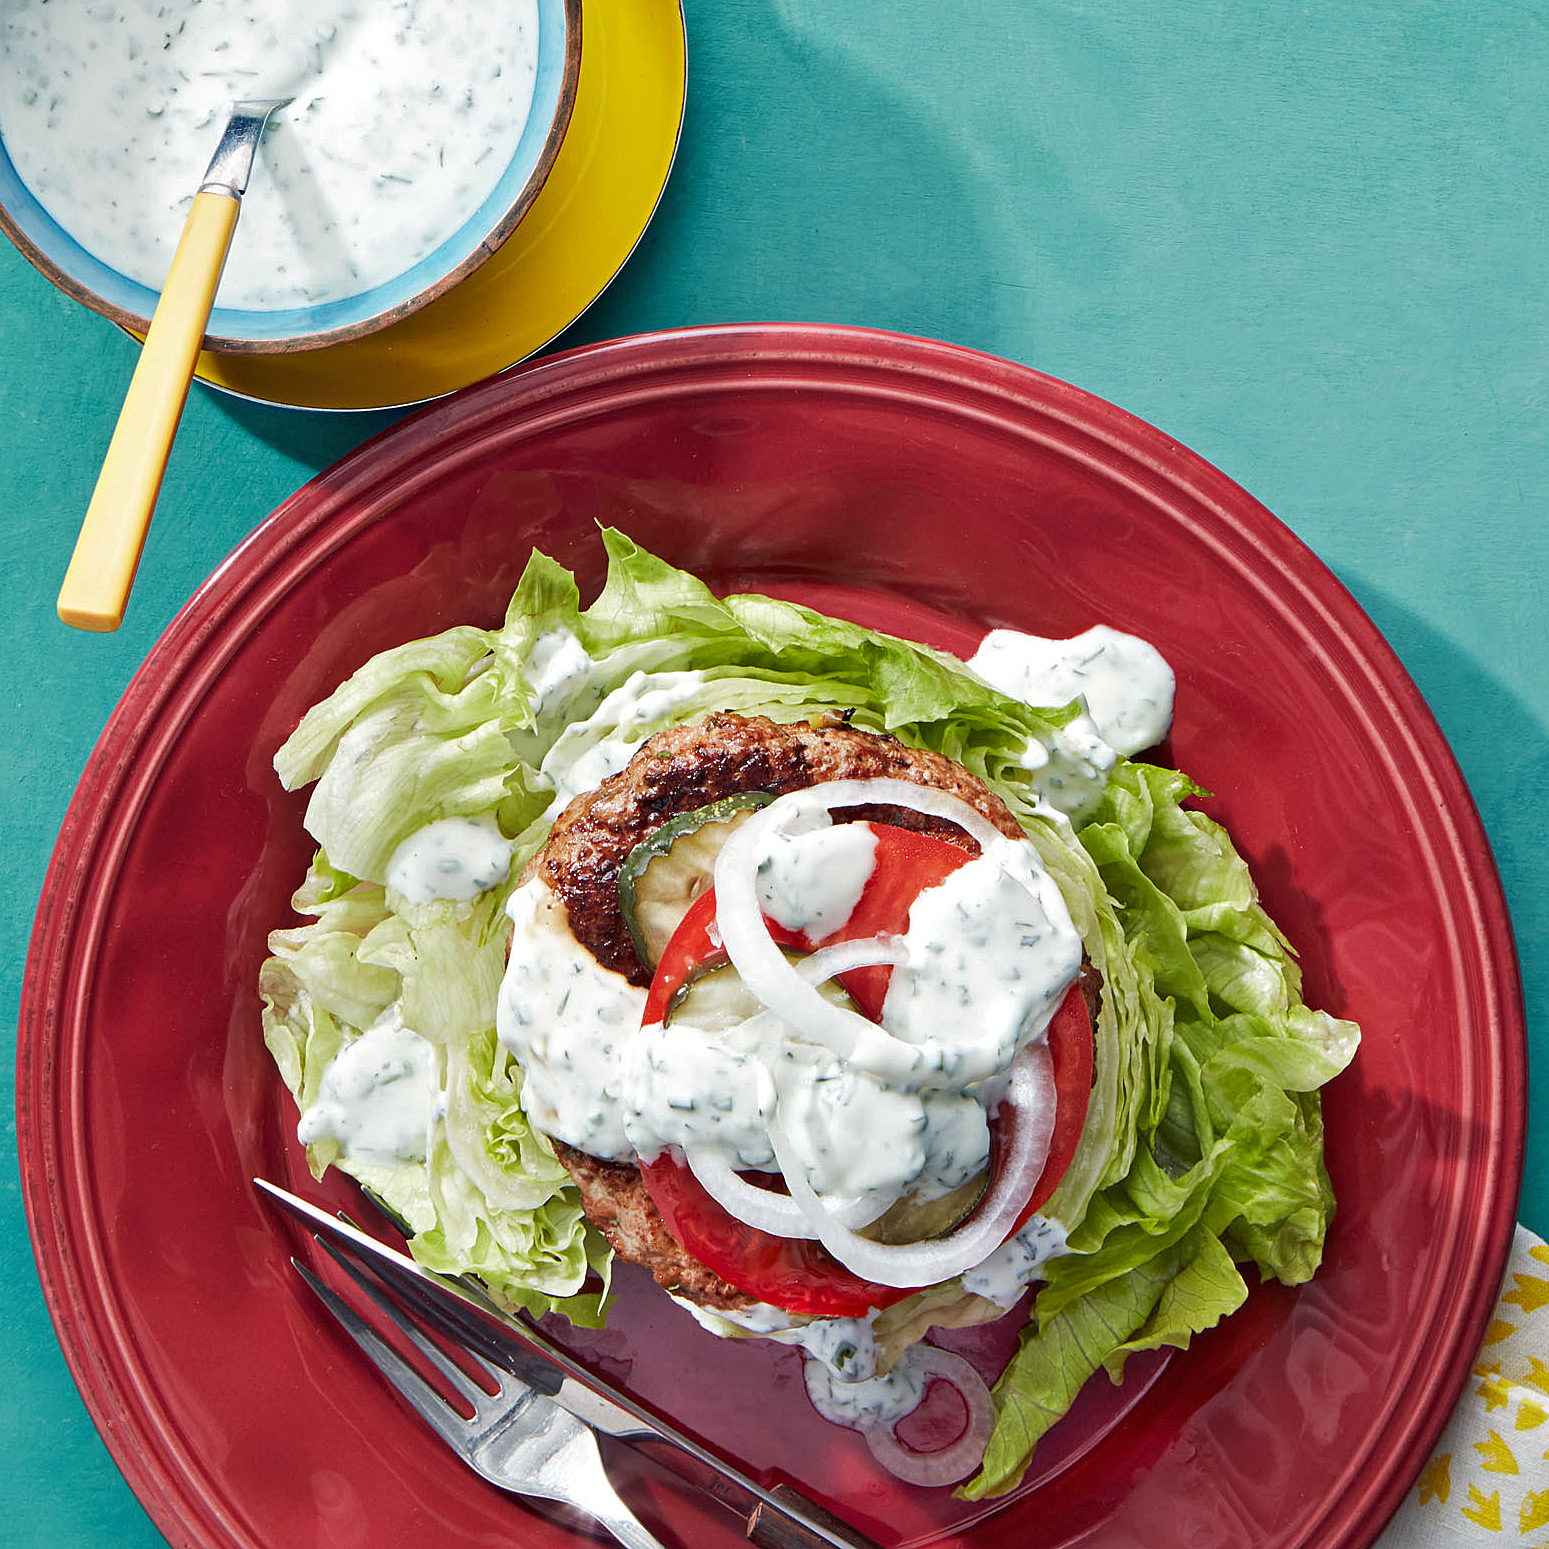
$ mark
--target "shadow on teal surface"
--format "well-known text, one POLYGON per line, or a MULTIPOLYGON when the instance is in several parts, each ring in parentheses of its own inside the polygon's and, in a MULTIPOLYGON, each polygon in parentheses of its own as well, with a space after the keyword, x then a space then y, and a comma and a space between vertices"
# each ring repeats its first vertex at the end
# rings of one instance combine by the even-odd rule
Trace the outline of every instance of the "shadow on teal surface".
POLYGON ((201 386, 202 393, 224 417, 276 451, 299 463, 308 464, 321 471, 403 417, 405 411, 318 412, 254 402, 212 387, 201 386))
MULTIPOLYGON (((1549 763, 1549 730, 1528 706, 1485 668, 1465 655, 1417 615, 1369 584, 1340 577, 1404 663, 1431 708, 1465 775, 1493 849, 1521 954, 1520 963, 1529 1029, 1541 1027, 1549 1008, 1549 964, 1526 949, 1549 934, 1549 900, 1542 883, 1542 844, 1526 852, 1518 841, 1506 850, 1495 836, 1516 836, 1523 821, 1523 809, 1549 763)), ((1540 1235, 1549 1230, 1549 1089, 1542 1083, 1530 1089, 1525 1174, 1518 1218, 1540 1235)))
POLYGON ((737 25, 695 28, 696 4, 688 4, 690 84, 683 135, 675 168, 653 223, 617 284, 556 341, 556 349, 651 328, 726 321, 787 320, 858 323, 992 349, 1009 336, 1002 291, 982 281, 999 250, 994 192, 966 153, 959 127, 933 118, 843 52, 843 39, 818 43, 782 17, 791 7, 766 2, 739 6, 737 25), (714 81, 714 119, 699 85, 714 81))

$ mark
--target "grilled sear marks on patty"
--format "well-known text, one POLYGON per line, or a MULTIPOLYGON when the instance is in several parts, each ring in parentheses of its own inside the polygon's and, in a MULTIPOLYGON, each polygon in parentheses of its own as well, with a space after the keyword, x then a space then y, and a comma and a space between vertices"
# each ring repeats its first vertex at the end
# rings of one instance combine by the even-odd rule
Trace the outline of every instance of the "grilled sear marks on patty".
MULTIPOLYGON (((539 872, 566 909, 572 932, 601 964, 641 986, 650 984, 651 970, 638 958, 620 907, 617 879, 632 848, 674 817, 741 791, 764 791, 776 795, 838 779, 898 778, 958 796, 1011 838, 1023 834, 1006 805, 965 769, 940 754, 906 747, 893 738, 844 726, 783 725, 763 717, 716 713, 650 737, 621 772, 571 802, 556 821, 538 863, 539 872)), ((840 811, 841 818, 869 818, 931 833, 976 852, 978 846, 957 826, 903 808, 870 807, 840 811)))

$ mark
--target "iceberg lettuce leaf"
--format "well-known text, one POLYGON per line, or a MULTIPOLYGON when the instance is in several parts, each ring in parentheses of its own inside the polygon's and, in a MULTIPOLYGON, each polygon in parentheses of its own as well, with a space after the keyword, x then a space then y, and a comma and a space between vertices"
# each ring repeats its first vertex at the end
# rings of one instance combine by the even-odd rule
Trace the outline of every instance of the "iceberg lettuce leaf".
POLYGON ((1125 941, 1119 956, 1140 984, 1148 1031, 1126 1033, 1121 1042, 1147 1044, 1147 1055, 1126 1067, 1136 1085, 1120 1128, 1135 1138, 1120 1176, 1109 1175, 1070 1227, 1071 1254, 1050 1261, 1022 1344, 993 1390, 1001 1419, 983 1467, 961 1492, 977 1498, 1014 1488, 1037 1441, 1099 1365, 1116 1378, 1128 1353, 1178 1344, 1237 1308, 1248 1293, 1238 1262, 1292 1285, 1306 1281, 1317 1267, 1334 1202, 1323 1161, 1321 1116, 1315 1090, 1346 1066, 1358 1043, 1356 1027, 1305 1006, 1291 948, 1260 906, 1248 869, 1219 825, 1181 804, 1198 790, 1178 772, 1125 761, 1114 771, 1101 808, 1076 837, 1102 877, 1098 913, 1110 908, 1125 941))
POLYGON ((520 1104, 520 1070, 494 1037, 493 999, 505 957, 500 935, 490 930, 491 897, 469 905, 438 903, 393 914, 383 888, 360 883, 336 900, 323 897, 332 885, 332 871, 324 864, 314 867, 292 902, 311 921, 270 935, 271 955, 259 973, 265 1041, 301 1112, 316 1100, 328 1064, 390 1005, 413 1016, 413 1028, 439 1047, 444 1107, 431 1128, 425 1160, 390 1165, 350 1158, 332 1138, 308 1146, 308 1162, 316 1176, 336 1165, 365 1186, 409 1231, 409 1249, 420 1262, 445 1273, 477 1272, 498 1298, 538 1314, 554 1309, 590 1326, 603 1314, 603 1297, 585 1284, 606 1266, 606 1250, 581 1213, 578 1195, 547 1141, 532 1129, 520 1104))
POLYGON ((1000 1421, 968 1496, 1012 1489, 1039 1439, 1100 1368, 1116 1378, 1130 1353, 1179 1344, 1233 1310, 1247 1293, 1239 1264, 1295 1285, 1315 1270, 1333 1203, 1323 1162, 1318 1088, 1348 1063, 1359 1036, 1352 1025, 1306 1007, 1292 949, 1260 906, 1250 872, 1223 830, 1189 804, 1202 793, 1182 773, 1119 759, 1096 806, 1067 821, 1041 803, 1034 772, 1079 707, 1032 708, 993 689, 954 658, 775 598, 721 596, 611 529, 603 531, 609 570, 597 600, 583 608, 574 577, 549 557, 533 554, 499 629, 456 628, 378 655, 305 717, 275 761, 287 789, 313 783, 305 822, 322 848, 296 903, 309 923, 276 933, 263 976, 266 1038, 286 1082, 305 1106, 329 1061, 389 1003, 438 1050, 445 1108, 423 1162, 390 1169, 353 1167, 332 1142, 312 1149, 313 1166, 346 1165, 413 1227, 412 1251, 433 1268, 477 1274, 512 1305, 595 1321, 605 1313, 607 1253, 546 1140, 530 1128, 521 1105, 521 1072, 494 1040, 493 1007, 503 961, 502 907, 509 885, 469 905, 410 906, 383 888, 388 860, 402 839, 441 816, 493 813, 514 843, 513 869, 537 852, 566 796, 566 769, 612 772, 650 733, 723 709, 795 722, 838 710, 856 726, 952 757, 1003 798, 1040 852, 1104 981, 1090 1111, 1075 1158, 1045 1211, 1066 1226, 1072 1252, 1050 1261, 1019 1349, 994 1390, 1000 1421))

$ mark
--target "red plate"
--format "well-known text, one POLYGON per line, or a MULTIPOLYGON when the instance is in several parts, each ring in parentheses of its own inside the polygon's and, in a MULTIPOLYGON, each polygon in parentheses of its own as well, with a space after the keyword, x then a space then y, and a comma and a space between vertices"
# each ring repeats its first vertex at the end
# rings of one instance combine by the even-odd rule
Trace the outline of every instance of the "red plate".
MULTIPOLYGON (((1178 669, 1175 759, 1210 789, 1305 964, 1309 999, 1365 1027, 1358 1063, 1327 1092, 1328 1158, 1341 1205, 1321 1275, 1299 1293, 1264 1288, 1226 1326, 1114 1390, 1099 1380, 1042 1449, 1026 1486, 1006 1503, 975 1508, 880 1475, 859 1439, 813 1420, 793 1353, 711 1340, 667 1301, 633 1286, 616 1329, 576 1340, 590 1359, 759 1471, 786 1472, 884 1542, 1001 1546, 1358 1546, 1368 1544, 1418 1470, 1468 1372, 1506 1255, 1524 1138, 1525 1035, 1509 925, 1485 840, 1460 774, 1420 697, 1376 630, 1319 562, 1244 492, 1183 448, 1104 402, 1028 370, 948 346, 852 330, 757 326, 684 331, 580 350, 480 386, 408 421, 301 489, 248 540, 174 621, 111 718, 69 810, 43 894, 25 981, 19 1055, 19 1148, 35 1250, 66 1357, 120 1468, 169 1540, 202 1546, 568 1544, 585 1541, 465 1474, 320 1318, 286 1263, 298 1242, 253 1195, 255 1172, 309 1188, 258 1032, 255 972, 308 854, 297 800, 277 790, 269 760, 303 709, 377 649, 461 620, 494 623, 533 545, 598 582, 597 522, 611 523, 720 588, 758 586, 955 650, 998 623, 1062 636, 1104 620, 1154 640, 1178 669)), ((654 1491, 646 1508, 669 1538, 706 1546, 738 1542, 734 1524, 654 1491)))

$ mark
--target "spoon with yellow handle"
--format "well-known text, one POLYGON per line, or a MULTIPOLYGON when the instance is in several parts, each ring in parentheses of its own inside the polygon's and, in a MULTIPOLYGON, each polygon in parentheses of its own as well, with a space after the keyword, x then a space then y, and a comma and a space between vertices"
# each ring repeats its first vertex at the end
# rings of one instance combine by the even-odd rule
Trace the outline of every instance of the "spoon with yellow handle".
POLYGON ((270 115, 292 99, 236 101, 217 149, 190 209, 96 484, 58 597, 58 614, 63 623, 86 630, 111 631, 120 625, 186 398, 262 132, 270 115))

